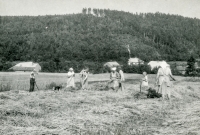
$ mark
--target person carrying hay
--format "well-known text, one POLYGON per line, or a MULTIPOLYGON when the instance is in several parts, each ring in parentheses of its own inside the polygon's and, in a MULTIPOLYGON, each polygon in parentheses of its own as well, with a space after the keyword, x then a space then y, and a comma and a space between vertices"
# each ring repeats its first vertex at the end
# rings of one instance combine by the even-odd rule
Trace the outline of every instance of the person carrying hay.
POLYGON ((148 77, 146 72, 143 72, 143 77, 140 84, 140 93, 143 87, 144 87, 148 89, 149 89, 148 81, 148 77))
POLYGON ((82 89, 84 77, 83 75, 85 71, 85 69, 82 69, 80 73, 79 72, 80 77, 80 81, 81 87, 82 89))
POLYGON ((75 74, 72 67, 71 69, 70 67, 68 74, 67 72, 68 81, 67 79, 67 84, 66 88, 70 87, 75 88, 75 84, 74 77, 75 79, 75 74))
POLYGON ((89 69, 87 67, 84 71, 83 69, 82 77, 83 75, 82 86, 82 90, 87 90, 88 88, 88 81, 89 69))
POLYGON ((116 67, 112 67, 111 69, 110 78, 110 82, 109 83, 111 84, 111 88, 114 90, 116 90, 119 85, 118 78, 119 80, 119 74, 116 70, 116 67))
POLYGON ((122 90, 120 91, 124 91, 124 87, 123 82, 125 81, 124 74, 120 66, 117 68, 117 70, 119 74, 119 88, 122 90))

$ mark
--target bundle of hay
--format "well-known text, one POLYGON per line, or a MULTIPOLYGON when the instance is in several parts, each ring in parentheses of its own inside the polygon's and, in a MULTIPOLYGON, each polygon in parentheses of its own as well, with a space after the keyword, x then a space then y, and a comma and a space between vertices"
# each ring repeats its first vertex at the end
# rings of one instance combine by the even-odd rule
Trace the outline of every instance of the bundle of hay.
POLYGON ((148 91, 147 98, 158 98, 162 97, 162 94, 156 92, 156 90, 152 88, 149 88, 148 91))
POLYGON ((137 99, 141 99, 154 98, 158 98, 162 97, 162 94, 156 92, 156 90, 152 88, 150 88, 146 91, 149 93, 141 92, 136 93, 132 96, 135 96, 133 97, 137 99))

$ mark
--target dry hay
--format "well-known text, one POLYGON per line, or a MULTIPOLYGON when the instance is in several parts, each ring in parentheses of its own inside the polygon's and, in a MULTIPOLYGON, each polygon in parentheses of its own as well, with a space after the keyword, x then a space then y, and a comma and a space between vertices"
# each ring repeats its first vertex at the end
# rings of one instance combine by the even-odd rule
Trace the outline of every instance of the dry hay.
POLYGON ((73 92, 67 91, 61 91, 56 93, 53 91, 36 91, 31 93, 19 90, 13 92, 11 91, 0 93, 0 134, 17 134, 24 135, 28 134, 32 135, 45 134, 57 134, 64 135, 81 134, 85 135, 90 134, 135 134, 139 135, 141 134, 145 135, 162 134, 198 134, 200 130, 200 118, 199 120, 200 104, 199 99, 200 95, 199 88, 199 84, 192 83, 185 85, 185 81, 174 86, 174 91, 184 98, 180 99, 173 96, 171 105, 168 101, 162 102, 155 98, 156 99, 135 100, 133 96, 135 94, 139 91, 138 85, 130 84, 126 85, 126 90, 117 92, 100 90, 98 88, 104 88, 104 81, 96 85, 90 84, 96 90, 78 91, 73 92))
POLYGON ((136 92, 138 93, 134 93, 133 95, 135 99, 147 99, 147 94, 143 92, 136 92))
POLYGON ((98 82, 90 84, 90 90, 99 91, 105 91, 109 90, 109 86, 108 82, 98 82))
POLYGON ((150 87, 150 88, 146 90, 141 92, 137 92, 132 94, 135 99, 141 99, 154 98, 158 98, 162 97, 162 95, 156 92, 156 90, 150 87))

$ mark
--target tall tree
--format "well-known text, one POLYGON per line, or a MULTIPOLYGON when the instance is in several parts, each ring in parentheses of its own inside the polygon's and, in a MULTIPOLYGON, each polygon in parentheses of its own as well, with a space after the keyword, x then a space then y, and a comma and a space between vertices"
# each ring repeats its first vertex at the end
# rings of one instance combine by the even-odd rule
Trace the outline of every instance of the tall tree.
POLYGON ((188 59, 187 64, 186 73, 184 74, 191 76, 189 75, 193 75, 195 70, 195 58, 192 56, 188 59))

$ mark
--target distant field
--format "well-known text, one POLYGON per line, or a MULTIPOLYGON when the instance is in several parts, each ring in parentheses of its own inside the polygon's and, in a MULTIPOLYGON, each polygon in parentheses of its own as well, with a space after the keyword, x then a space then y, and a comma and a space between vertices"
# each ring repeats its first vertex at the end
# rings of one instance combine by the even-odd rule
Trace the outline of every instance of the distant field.
MULTIPOLYGON (((12 89, 15 90, 28 90, 29 88, 29 79, 30 73, 28 72, 0 72, 0 83, 7 83, 11 84, 12 89)), ((67 80, 67 74, 65 73, 39 73, 36 77, 37 84, 40 89, 45 89, 45 86, 51 83, 51 82, 55 82, 57 84, 66 84, 67 80)), ((90 74, 89 78, 89 82, 92 82, 105 81, 109 80, 109 74, 90 74)), ((142 75, 138 74, 125 74, 126 80, 127 78, 130 82, 131 79, 133 84, 135 79, 135 81, 139 81, 140 78, 141 80, 142 75)), ((78 82, 79 82, 80 78, 78 72, 75 77, 75 81, 78 82)), ((154 75, 150 75, 150 77, 154 77, 154 75)))
MULTIPOLYGON (((143 76, 136 74, 125 74, 126 81, 125 84, 125 91, 121 91, 115 92, 111 90, 107 91, 97 89, 105 83, 101 82, 109 79, 109 74, 90 75, 90 85, 92 89, 83 91, 81 90, 53 92, 53 90, 41 90, 30 93, 26 91, 29 87, 29 73, 0 73, 1 82, 4 81, 9 81, 14 85, 17 81, 21 86, 26 83, 27 89, 14 89, 10 91, 0 92, 0 135, 78 135, 131 135, 198 135, 200 132, 200 86, 199 79, 193 82, 190 78, 176 77, 177 80, 172 88, 172 104, 167 101, 162 102, 160 99, 135 99, 134 96, 139 90, 139 79, 143 76), (20 84, 20 82, 24 81, 24 83, 20 84)), ((49 83, 53 81, 59 83, 65 83, 66 79, 66 74, 48 73, 40 73, 37 77, 37 82, 41 80, 40 88, 42 88, 42 83, 49 83)), ((150 85, 153 86, 155 79, 155 75, 149 75, 150 85)), ((78 75, 76 75, 76 81, 80 81, 78 75)))
MULTIPOLYGON (((10 84, 12 89, 15 90, 28 90, 29 88, 29 80, 30 72, 0 72, 0 83, 4 84, 8 83, 10 84)), ((67 80, 67 73, 42 73, 42 72, 37 75, 36 74, 36 79, 38 87, 41 89, 45 89, 46 85, 51 84, 49 83, 54 82, 59 85, 60 84, 66 84, 67 80)), ((109 80, 109 74, 90 74, 89 79, 89 83, 101 81, 105 81, 109 80)), ((125 74, 126 81, 130 83, 139 83, 139 81, 142 77, 142 75, 140 74, 125 74)), ((149 75, 148 74, 150 83, 155 83, 155 75, 149 75)), ((78 73, 76 73, 75 80, 77 82, 79 82, 80 78, 78 73)), ((179 80, 185 79, 182 77, 175 77, 179 80)))

